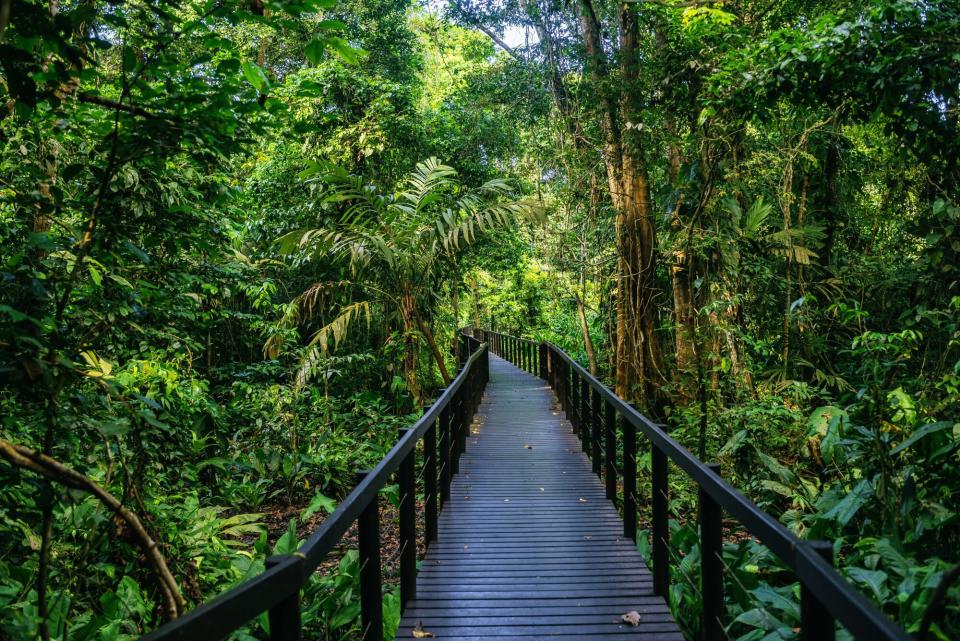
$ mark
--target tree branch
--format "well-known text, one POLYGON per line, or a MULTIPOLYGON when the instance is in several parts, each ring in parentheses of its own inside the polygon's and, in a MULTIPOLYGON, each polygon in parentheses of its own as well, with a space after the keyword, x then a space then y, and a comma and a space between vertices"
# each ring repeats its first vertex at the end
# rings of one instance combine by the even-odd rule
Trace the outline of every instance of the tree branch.
POLYGON ((142 108, 137 106, 124 104, 89 93, 79 93, 78 100, 82 103, 93 104, 111 109, 122 111, 127 113, 145 118, 163 120, 172 124, 173 122, 142 108))
POLYGON ((133 532, 142 551, 152 566, 166 601, 168 619, 175 619, 185 611, 187 604, 155 541, 151 538, 137 515, 123 506, 121 502, 90 478, 66 466, 49 456, 35 450, 0 439, 0 455, 16 467, 27 469, 70 488, 85 491, 93 495, 119 517, 133 532))
POLYGON ((458 0, 451 0, 461 14, 474 26, 486 35, 503 50, 516 60, 523 62, 522 58, 518 55, 516 51, 511 47, 497 34, 493 30, 486 26, 469 10, 458 0))

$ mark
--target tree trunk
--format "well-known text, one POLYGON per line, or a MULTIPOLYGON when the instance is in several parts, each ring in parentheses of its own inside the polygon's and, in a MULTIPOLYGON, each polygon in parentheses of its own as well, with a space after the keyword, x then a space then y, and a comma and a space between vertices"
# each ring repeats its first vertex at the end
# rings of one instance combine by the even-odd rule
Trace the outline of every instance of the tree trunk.
POLYGON ((823 249, 820 258, 820 264, 825 267, 831 265, 839 220, 837 181, 839 158, 839 149, 835 142, 829 140, 827 148, 824 169, 825 191, 823 205, 823 214, 826 230, 826 235, 823 249))
POLYGON ((416 319, 420 333, 424 336, 431 350, 445 385, 449 385, 452 381, 447 369, 441 352, 438 347, 433 334, 428 325, 424 322, 418 313, 416 319))
POLYGON ((582 334, 584 341, 584 346, 588 359, 590 373, 594 376, 598 376, 598 369, 594 345, 589 332, 589 328, 585 314, 585 308, 583 300, 579 294, 575 294, 582 334))
MULTIPOLYGON (((642 142, 636 127, 630 127, 624 133, 621 148, 621 198, 617 216, 620 292, 618 299, 618 359, 617 392, 625 398, 638 401, 655 415, 660 413, 665 400, 661 385, 666 382, 662 372, 662 357, 656 333, 656 299, 658 292, 655 280, 656 258, 656 235, 647 169, 643 155, 642 142)), ((620 106, 625 121, 636 122, 639 112, 635 84, 639 77, 639 37, 636 11, 628 5, 620 7, 620 56, 623 81, 620 106)))

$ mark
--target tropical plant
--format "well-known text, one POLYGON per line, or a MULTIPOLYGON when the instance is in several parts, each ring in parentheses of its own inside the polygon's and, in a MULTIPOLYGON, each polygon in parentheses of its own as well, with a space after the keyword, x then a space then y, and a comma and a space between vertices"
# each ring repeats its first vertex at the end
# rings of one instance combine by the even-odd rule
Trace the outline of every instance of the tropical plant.
MULTIPOLYGON (((515 198, 515 189, 505 179, 494 179, 472 189, 457 180, 457 171, 433 158, 420 162, 393 192, 386 192, 345 171, 315 163, 304 173, 308 183, 317 190, 316 198, 319 206, 334 206, 341 212, 338 222, 329 228, 298 229, 278 239, 279 250, 286 254, 297 254, 303 262, 324 261, 346 264, 350 280, 314 284, 292 302, 280 324, 293 327, 328 308, 327 297, 333 293, 344 297, 333 319, 314 332, 296 377, 299 385, 312 379, 318 361, 340 342, 353 322, 363 316, 370 322, 374 309, 387 312, 382 322, 399 326, 404 347, 403 367, 407 386, 415 401, 422 401, 421 386, 417 376, 420 337, 424 338, 445 384, 452 379, 431 327, 430 318, 438 280, 462 252, 485 234, 523 220, 537 220, 541 209, 528 198, 515 198)), ((279 341, 268 342, 266 352, 276 355, 279 341)))

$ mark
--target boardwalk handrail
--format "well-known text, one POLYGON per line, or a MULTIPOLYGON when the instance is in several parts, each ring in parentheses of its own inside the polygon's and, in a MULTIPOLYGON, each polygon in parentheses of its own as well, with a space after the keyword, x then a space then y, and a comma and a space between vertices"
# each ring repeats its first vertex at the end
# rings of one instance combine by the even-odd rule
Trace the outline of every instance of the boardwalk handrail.
POLYGON ((721 510, 732 516, 795 573, 801 585, 801 635, 804 640, 830 641, 835 638, 835 620, 840 622, 856 639, 863 641, 908 641, 912 638, 839 574, 832 565, 833 545, 827 542, 802 540, 719 476, 719 466, 700 461, 663 429, 613 392, 556 345, 484 330, 475 330, 490 347, 492 352, 549 382, 593 462, 593 472, 600 474, 602 448, 607 498, 617 501, 617 478, 623 478, 624 536, 637 541, 636 433, 638 429, 651 443, 653 505, 652 514, 654 592, 666 598, 669 591, 668 458, 687 474, 699 486, 703 601, 701 624, 704 640, 711 641, 725 639, 724 616, 721 510), (618 475, 616 460, 616 423, 620 424, 624 461, 632 461, 632 465, 623 465, 618 475))
POLYGON ((144 636, 141 641, 215 641, 239 629, 264 612, 269 612, 271 641, 298 641, 301 637, 300 590, 354 522, 358 523, 361 616, 364 641, 381 641, 383 637, 382 595, 378 494, 396 474, 400 489, 399 523, 401 605, 415 597, 416 559, 416 453, 419 442, 423 441, 422 469, 425 525, 424 540, 428 545, 437 539, 439 509, 449 496, 451 478, 457 469, 460 455, 465 449, 467 432, 489 376, 487 345, 462 332, 458 355, 462 366, 457 376, 414 425, 401 431, 398 441, 372 470, 358 473, 359 482, 329 517, 305 541, 296 553, 268 558, 264 572, 144 636))

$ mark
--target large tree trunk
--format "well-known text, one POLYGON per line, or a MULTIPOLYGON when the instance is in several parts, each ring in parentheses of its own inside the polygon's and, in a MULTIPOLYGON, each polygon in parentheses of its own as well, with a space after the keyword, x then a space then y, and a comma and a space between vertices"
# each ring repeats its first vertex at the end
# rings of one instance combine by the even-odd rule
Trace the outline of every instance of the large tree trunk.
POLYGON ((603 156, 611 199, 616 215, 617 248, 618 252, 617 273, 616 391, 621 397, 644 405, 647 410, 658 413, 663 400, 661 390, 663 381, 660 348, 656 337, 655 232, 647 169, 643 156, 643 147, 636 128, 628 128, 622 134, 618 124, 620 116, 627 121, 633 120, 639 111, 635 100, 639 61, 638 57, 639 39, 635 12, 628 4, 620 8, 620 51, 622 80, 616 100, 605 83, 607 76, 607 62, 602 46, 600 24, 590 0, 580 0, 580 17, 587 59, 587 73, 598 98, 604 142, 603 156))
MULTIPOLYGON (((618 302, 618 361, 625 371, 617 374, 617 392, 627 398, 638 400, 648 411, 659 414, 666 399, 661 389, 666 380, 662 372, 662 356, 656 332, 657 318, 656 299, 659 294, 656 282, 656 234, 647 168, 638 129, 630 126, 624 132, 621 146, 622 178, 622 199, 617 218, 620 269, 621 293, 618 302)), ((629 4, 620 7, 620 46, 621 74, 624 80, 621 92, 621 112, 624 121, 637 122, 639 114, 636 84, 639 78, 639 36, 636 11, 629 4)))

